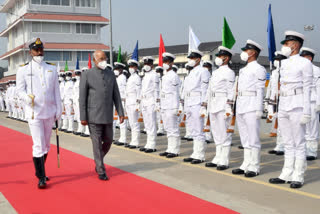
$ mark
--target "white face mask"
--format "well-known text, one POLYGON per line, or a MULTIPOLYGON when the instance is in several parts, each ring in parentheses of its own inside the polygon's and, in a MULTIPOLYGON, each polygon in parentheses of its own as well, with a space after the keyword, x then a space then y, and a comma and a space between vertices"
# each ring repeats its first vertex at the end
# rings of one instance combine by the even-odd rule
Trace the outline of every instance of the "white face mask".
POLYGON ((163 65, 163 69, 166 70, 167 70, 171 67, 167 64, 165 62, 163 65))
POLYGON ((67 81, 71 80, 71 77, 67 76, 66 79, 67 81))
POLYGON ((281 63, 277 60, 274 61, 274 66, 277 68, 279 68, 280 64, 281 63))
POLYGON ((100 62, 99 62, 97 66, 99 66, 97 67, 103 70, 105 70, 107 66, 107 61, 105 60, 100 62))
POLYGON ((249 56, 247 52, 242 52, 240 55, 241 60, 247 62, 249 58, 249 56))
POLYGON ((149 72, 151 70, 151 66, 147 65, 143 65, 145 66, 143 67, 144 71, 149 72))
POLYGON ((42 56, 33 56, 33 60, 36 62, 40 64, 43 60, 45 58, 42 56))
POLYGON ((282 46, 281 50, 282 54, 286 56, 287 57, 289 57, 291 55, 292 51, 292 49, 290 47, 286 46, 282 46))
POLYGON ((133 68, 129 68, 129 73, 132 75, 136 70, 133 68))
POLYGON ((63 77, 59 77, 59 81, 62 81, 60 82, 64 81, 64 78, 63 77))
POLYGON ((80 76, 75 76, 76 80, 80 80, 80 76))
POLYGON ((119 70, 114 70, 114 72, 115 76, 119 76, 120 73, 119 70))
POLYGON ((217 66, 221 66, 223 63, 223 59, 219 58, 221 57, 216 57, 215 59, 215 63, 217 66))
POLYGON ((196 64, 196 60, 192 59, 189 59, 188 62, 189 66, 194 67, 196 64))

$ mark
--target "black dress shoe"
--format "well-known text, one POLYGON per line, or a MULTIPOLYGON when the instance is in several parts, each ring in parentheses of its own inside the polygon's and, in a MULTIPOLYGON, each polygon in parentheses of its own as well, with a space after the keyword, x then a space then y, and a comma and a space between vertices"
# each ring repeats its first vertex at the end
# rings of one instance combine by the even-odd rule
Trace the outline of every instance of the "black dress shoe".
POLYGON ((129 145, 129 149, 135 149, 139 147, 133 145, 129 145))
POLYGON ((78 132, 75 132, 72 134, 76 135, 80 135, 82 133, 78 132))
POLYGON ((270 178, 269 181, 269 183, 276 184, 285 184, 286 182, 286 181, 279 178, 270 178))
MULTIPOLYGON (((53 127, 52 130, 56 130, 56 127, 53 127)), ((22 121, 20 122, 24 122, 26 121, 22 121)))
POLYGON ((143 151, 142 152, 146 150, 147 149, 143 147, 139 149, 139 151, 143 151))
POLYGON ((60 128, 59 131, 61 132, 65 132, 67 130, 63 129, 60 128))
POLYGON ((244 147, 242 146, 238 146, 239 149, 244 149, 244 147))
POLYGON ((259 175, 259 173, 251 171, 249 171, 245 173, 245 177, 255 177, 259 175))
POLYGON ((224 170, 228 169, 229 167, 230 166, 223 165, 219 165, 218 167, 217 165, 217 170, 221 171, 224 170))
POLYGON ((290 188, 300 188, 304 185, 300 182, 293 181, 290 185, 290 188))
POLYGON ((267 152, 270 154, 276 154, 278 152, 275 150, 271 150, 267 152))
POLYGON ((162 133, 157 133, 157 136, 164 136, 166 134, 162 133))
POLYGON ((193 138, 188 138, 187 141, 193 141, 193 138))
POLYGON ((124 144, 126 143, 119 142, 115 145, 120 146, 126 145, 124 144))
POLYGON ((74 133, 71 131, 66 131, 66 133, 74 133))
POLYGON ((307 156, 306 159, 308 161, 312 161, 318 159, 316 157, 312 156, 307 156))
POLYGON ((191 162, 191 164, 199 164, 205 161, 198 159, 193 159, 191 162))
POLYGON ((142 130, 141 129, 140 133, 145 134, 146 134, 146 131, 142 130))
POLYGON ((208 140, 204 141, 208 144, 210 144, 212 142, 208 140))
POLYGON ((237 169, 232 170, 232 174, 237 174, 238 175, 245 174, 245 171, 239 168, 237 169))
POLYGON ((50 181, 49 177, 45 176, 47 177, 45 177, 46 181, 50 181))
POLYGON ((155 149, 147 149, 143 152, 148 153, 152 153, 158 151, 155 149))
POLYGON ((189 157, 190 158, 184 158, 183 161, 186 162, 192 162, 193 158, 189 157))
POLYGON ((162 156, 166 156, 170 153, 166 152, 162 152, 164 153, 161 153, 158 155, 162 156))
POLYGON ((277 150, 276 155, 281 156, 285 155, 284 154, 284 152, 282 151, 278 151, 277 150))
POLYGON ((107 181, 105 180, 109 180, 108 176, 105 174, 101 174, 100 176, 99 174, 99 179, 102 180, 107 181))
POLYGON ((39 189, 43 189, 46 188, 46 178, 41 178, 40 180, 39 178, 38 187, 39 189))
POLYGON ((130 146, 130 145, 126 143, 125 145, 124 143, 124 147, 129 148, 130 146))
POLYGON ((117 129, 120 129, 120 127, 118 126, 114 127, 117 129))
POLYGON ((187 140, 189 138, 183 137, 181 137, 181 140, 187 140))
POLYGON ((179 156, 178 154, 176 154, 170 153, 165 156, 168 158, 173 158, 179 156))
POLYGON ((205 167, 217 167, 217 164, 210 162, 209 162, 205 164, 205 167))

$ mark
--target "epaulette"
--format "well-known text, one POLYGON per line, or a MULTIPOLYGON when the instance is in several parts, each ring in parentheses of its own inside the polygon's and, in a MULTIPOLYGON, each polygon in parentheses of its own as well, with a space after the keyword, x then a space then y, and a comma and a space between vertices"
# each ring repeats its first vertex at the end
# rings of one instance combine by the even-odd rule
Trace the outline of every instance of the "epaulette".
POLYGON ((29 62, 28 62, 24 64, 19 65, 21 66, 19 67, 23 67, 29 64, 29 62))
POLYGON ((48 62, 45 63, 51 65, 55 66, 56 64, 48 62))

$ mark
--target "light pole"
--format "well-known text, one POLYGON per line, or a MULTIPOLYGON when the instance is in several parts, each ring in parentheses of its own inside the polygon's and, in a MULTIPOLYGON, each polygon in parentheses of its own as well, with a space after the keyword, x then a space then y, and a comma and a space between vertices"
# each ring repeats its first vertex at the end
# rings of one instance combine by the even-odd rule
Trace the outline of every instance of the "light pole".
POLYGON ((113 0, 109 0, 109 17, 110 33, 110 65, 113 66, 113 50, 112 46, 113 48, 112 41, 112 12, 111 1, 113 0))

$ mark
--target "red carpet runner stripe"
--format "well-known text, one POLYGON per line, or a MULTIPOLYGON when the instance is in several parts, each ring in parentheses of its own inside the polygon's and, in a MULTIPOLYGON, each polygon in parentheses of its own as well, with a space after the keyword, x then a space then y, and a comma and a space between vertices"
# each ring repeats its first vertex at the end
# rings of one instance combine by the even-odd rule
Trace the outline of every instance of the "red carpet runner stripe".
POLYGON ((231 210, 157 183, 113 167, 107 166, 107 172, 111 180, 109 181, 99 181, 94 170, 94 164, 93 160, 67 150, 61 149, 61 168, 57 169, 56 152, 56 147, 53 145, 49 154, 46 166, 47 174, 51 179, 48 183, 48 188, 44 190, 37 190, 37 180, 34 174, 34 169, 32 159, 32 142, 31 137, 16 131, 0 126, 0 190, 15 209, 19 213, 23 214, 28 213, 52 213, 56 214, 71 213, 86 213, 90 214, 103 213, 111 214, 132 213, 146 214, 190 213, 194 214, 211 213, 236 213, 231 210))

